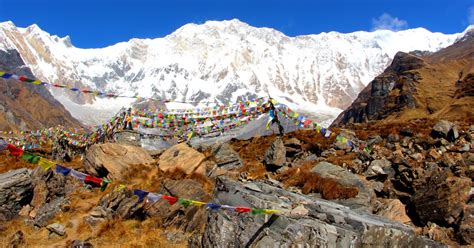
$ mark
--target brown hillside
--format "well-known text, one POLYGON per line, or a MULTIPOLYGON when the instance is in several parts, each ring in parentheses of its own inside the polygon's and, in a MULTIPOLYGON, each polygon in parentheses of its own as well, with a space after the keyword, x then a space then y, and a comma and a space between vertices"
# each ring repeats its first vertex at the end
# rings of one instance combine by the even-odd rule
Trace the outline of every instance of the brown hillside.
POLYGON ((454 44, 433 54, 421 57, 404 53, 397 53, 391 65, 380 75, 373 80, 360 94, 350 107, 340 114, 332 126, 339 126, 351 123, 369 123, 376 120, 384 123, 405 121, 422 118, 437 119, 462 120, 472 121, 474 117, 473 111, 474 107, 473 78, 474 69, 473 65, 474 59, 474 36, 468 35, 454 44))
MULTIPOLYGON (((81 126, 80 122, 73 118, 69 112, 57 101, 51 95, 46 88, 19 81, 14 79, 6 79, 0 78, 0 131, 19 130, 31 130, 45 128, 60 125, 67 127, 77 127, 81 126)), ((33 77, 29 68, 25 67, 23 61, 15 49, 7 52, 0 51, 0 71, 33 77)))

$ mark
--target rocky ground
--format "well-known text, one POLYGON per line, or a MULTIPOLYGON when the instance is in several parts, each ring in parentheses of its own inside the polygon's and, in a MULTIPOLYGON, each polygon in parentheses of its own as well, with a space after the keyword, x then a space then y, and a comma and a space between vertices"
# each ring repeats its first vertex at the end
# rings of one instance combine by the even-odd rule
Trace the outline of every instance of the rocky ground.
MULTIPOLYGON (((417 247, 470 246, 474 241, 474 206, 472 182, 474 175, 474 126, 460 122, 418 120, 403 124, 351 126, 350 130, 333 129, 351 139, 357 146, 368 144, 371 152, 357 151, 333 137, 325 138, 312 130, 302 130, 284 135, 262 137, 191 147, 183 142, 166 150, 148 151, 126 144, 102 144, 91 147, 83 159, 60 164, 100 177, 106 177, 115 181, 104 192, 69 176, 40 170, 3 152, 0 157, 0 242, 2 247, 42 246, 75 247, 183 247, 242 247, 301 246, 312 247, 337 245, 341 247, 417 247), (212 211, 196 206, 169 205, 165 200, 151 205, 145 201, 137 204, 137 197, 131 192, 134 188, 207 202, 261 208, 283 209, 280 214, 268 215, 241 214, 228 211, 212 211), (115 190, 121 182, 129 186, 120 192, 115 190)), ((47 155, 49 151, 37 151, 47 155)))

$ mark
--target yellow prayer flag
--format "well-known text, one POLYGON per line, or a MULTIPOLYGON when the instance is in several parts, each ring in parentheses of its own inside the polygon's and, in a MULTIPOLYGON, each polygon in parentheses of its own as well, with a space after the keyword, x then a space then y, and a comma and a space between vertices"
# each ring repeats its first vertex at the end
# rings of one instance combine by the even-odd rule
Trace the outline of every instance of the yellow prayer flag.
POLYGON ((264 213, 267 214, 273 214, 281 212, 279 210, 269 209, 264 209, 264 213))
POLYGON ((52 161, 46 160, 48 159, 40 158, 40 161, 39 159, 38 165, 42 167, 45 171, 48 171, 55 163, 52 161))
POLYGON ((200 207, 206 204, 207 203, 203 202, 191 200, 191 205, 194 205, 200 207))
POLYGON ((41 81, 40 80, 36 80, 32 82, 31 83, 35 85, 40 85, 41 83, 41 81))
POLYGON ((125 189, 126 187, 126 185, 125 184, 121 184, 113 191, 118 192, 119 192, 125 189))
POLYGON ((0 76, 3 76, 5 73, 6 72, 0 71, 0 76))

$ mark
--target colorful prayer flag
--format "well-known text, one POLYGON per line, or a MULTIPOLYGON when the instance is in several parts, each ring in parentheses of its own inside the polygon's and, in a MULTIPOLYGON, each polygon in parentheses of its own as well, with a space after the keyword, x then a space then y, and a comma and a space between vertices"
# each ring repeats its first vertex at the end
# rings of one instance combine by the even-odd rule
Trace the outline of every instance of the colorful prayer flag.
POLYGON ((23 150, 19 148, 16 147, 16 146, 9 144, 8 143, 7 148, 12 156, 18 157, 22 155, 23 154, 23 150))
POLYGON ((138 203, 142 202, 145 197, 149 194, 149 192, 138 189, 135 189, 133 192, 133 194, 138 196, 138 199, 137 203, 138 203))
POLYGON ((56 172, 59 173, 60 173, 64 175, 68 175, 71 171, 71 169, 64 167, 58 164, 55 165, 56 168, 56 172))
POLYGON ((187 207, 191 204, 191 200, 180 198, 179 198, 178 202, 185 207, 187 207))
POLYGON ((213 210, 218 210, 218 209, 222 207, 220 206, 222 205, 213 203, 209 203, 204 206, 207 208, 213 210))
POLYGON ((119 192, 125 189, 126 187, 126 185, 125 184, 121 184, 113 191, 118 192, 119 192))
POLYGON ((164 195, 162 195, 162 199, 166 200, 171 205, 175 204, 178 200, 178 198, 170 196, 164 195))
POLYGON ((147 196, 147 198, 151 201, 149 202, 154 203, 161 199, 161 194, 149 193, 147 196))
POLYGON ((40 158, 40 157, 33 154, 28 153, 24 153, 21 158, 26 161, 33 164, 37 164, 39 162, 40 158))
POLYGON ((85 183, 88 183, 93 184, 97 186, 101 186, 102 182, 102 179, 101 178, 97 178, 93 176, 89 175, 87 175, 84 180, 85 183))
POLYGON ((106 190, 104 189, 106 189, 108 184, 112 182, 112 181, 105 178, 102 178, 101 189, 102 192, 106 190))
POLYGON ((38 164, 39 166, 43 168, 44 171, 48 171, 55 163, 52 161, 46 160, 48 159, 40 158, 38 164))

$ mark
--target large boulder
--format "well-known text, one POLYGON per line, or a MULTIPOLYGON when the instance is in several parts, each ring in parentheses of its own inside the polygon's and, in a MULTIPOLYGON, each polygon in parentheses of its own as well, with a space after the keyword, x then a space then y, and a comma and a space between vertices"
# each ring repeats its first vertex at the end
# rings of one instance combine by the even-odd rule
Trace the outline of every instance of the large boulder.
POLYGON ((32 182, 29 171, 24 168, 21 169, 13 170, 6 173, 0 174, 0 220, 4 221, 9 220, 16 216, 23 206, 29 204, 32 198, 33 194, 33 187, 32 182))
POLYGON ((339 200, 340 203, 353 208, 357 208, 370 209, 372 200, 375 196, 373 191, 368 187, 368 183, 359 177, 355 174, 339 166, 324 161, 319 163, 311 169, 311 172, 319 174, 322 178, 330 178, 334 180, 342 186, 347 187, 356 187, 359 191, 358 195, 354 198, 350 199, 345 199, 339 200))
POLYGON ((87 172, 98 177, 106 177, 110 179, 122 179, 123 175, 129 170, 132 170, 134 166, 141 165, 149 165, 154 162, 154 160, 147 151, 139 147, 112 143, 107 143, 103 144, 97 144, 90 147, 87 152, 84 163, 84 167, 87 172))
POLYGON ((196 173, 205 175, 206 171, 206 167, 203 161, 205 160, 205 156, 201 153, 189 146, 185 143, 181 143, 171 147, 164 152, 159 158, 159 168, 163 171, 172 171, 178 169, 188 174, 196 173))
POLYGON ((280 214, 264 215, 240 214, 230 210, 209 211, 209 216, 204 234, 201 240, 202 244, 192 244, 207 247, 344 247, 443 247, 443 245, 416 235, 413 229, 405 225, 382 218, 366 212, 357 212, 336 203, 289 192, 284 189, 271 186, 263 182, 253 182, 252 187, 248 187, 244 184, 227 178, 219 178, 216 183, 216 188, 212 202, 229 205, 283 210, 280 214))
POLYGON ((269 170, 273 171, 285 165, 286 161, 286 149, 284 143, 280 137, 277 137, 273 142, 270 147, 266 152, 265 155, 265 160, 264 160, 266 165, 269 170))
POLYGON ((428 177, 426 183, 424 184, 416 191, 411 200, 413 206, 418 217, 423 224, 430 222, 434 222, 442 226, 453 225, 462 217, 462 213, 468 199, 471 186, 471 180, 467 178, 452 177, 446 170, 439 173, 434 173, 428 177))

